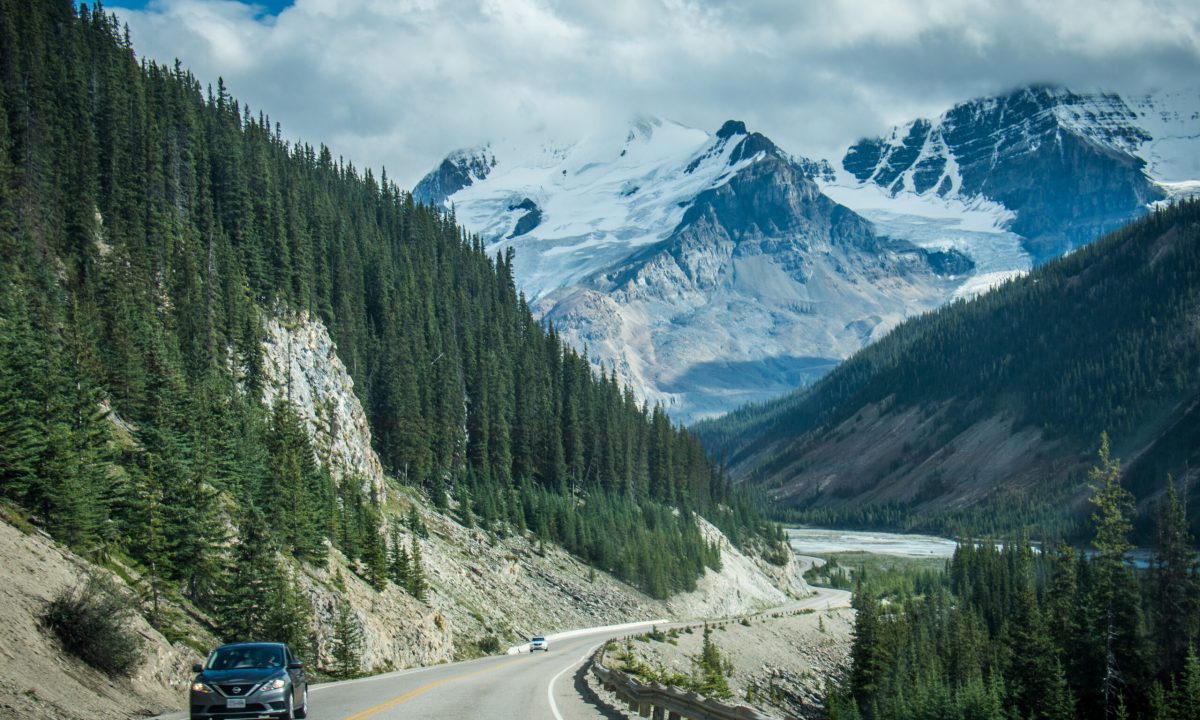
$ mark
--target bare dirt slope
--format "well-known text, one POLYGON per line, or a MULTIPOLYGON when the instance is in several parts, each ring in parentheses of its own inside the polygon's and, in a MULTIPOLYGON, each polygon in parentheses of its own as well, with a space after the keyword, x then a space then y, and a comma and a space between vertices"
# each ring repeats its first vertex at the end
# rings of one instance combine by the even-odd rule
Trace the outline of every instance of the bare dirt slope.
POLYGON ((130 679, 111 679, 63 651, 55 636, 41 627, 39 619, 47 603, 61 591, 83 584, 87 571, 97 571, 59 544, 38 533, 27 534, 6 522, 0 522, 0 707, 0 718, 42 718, 51 720, 85 718, 101 720, 142 716, 179 705, 188 679, 188 668, 201 657, 182 644, 173 645, 140 617, 135 618, 133 628, 145 641, 146 660, 130 679))

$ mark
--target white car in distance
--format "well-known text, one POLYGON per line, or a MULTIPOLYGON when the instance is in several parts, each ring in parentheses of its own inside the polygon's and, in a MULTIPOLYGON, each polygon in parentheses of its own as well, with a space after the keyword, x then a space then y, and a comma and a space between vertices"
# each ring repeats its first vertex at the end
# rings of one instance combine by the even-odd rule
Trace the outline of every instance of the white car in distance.
POLYGON ((529 652, 532 653, 535 651, 540 650, 547 652, 549 651, 549 644, 545 637, 539 636, 531 638, 529 645, 529 652))

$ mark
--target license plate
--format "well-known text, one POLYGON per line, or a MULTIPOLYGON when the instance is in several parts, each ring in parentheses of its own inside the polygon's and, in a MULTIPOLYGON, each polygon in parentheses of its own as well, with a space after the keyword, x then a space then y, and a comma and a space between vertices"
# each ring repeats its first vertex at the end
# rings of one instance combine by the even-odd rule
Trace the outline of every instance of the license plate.
POLYGON ((232 709, 244 709, 246 706, 246 700, 243 698, 227 698, 227 708, 232 709))

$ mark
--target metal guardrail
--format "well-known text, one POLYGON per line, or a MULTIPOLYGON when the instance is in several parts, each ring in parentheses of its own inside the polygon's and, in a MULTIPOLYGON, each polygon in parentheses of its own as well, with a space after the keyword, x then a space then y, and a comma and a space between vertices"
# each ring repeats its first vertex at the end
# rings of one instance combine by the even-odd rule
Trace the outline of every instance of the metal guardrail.
POLYGON ((604 666, 605 647, 601 647, 593 657, 592 671, 605 688, 616 695, 641 717, 649 717, 654 720, 766 720, 776 719, 750 707, 728 705, 702 696, 696 693, 654 683, 643 683, 622 672, 604 666))

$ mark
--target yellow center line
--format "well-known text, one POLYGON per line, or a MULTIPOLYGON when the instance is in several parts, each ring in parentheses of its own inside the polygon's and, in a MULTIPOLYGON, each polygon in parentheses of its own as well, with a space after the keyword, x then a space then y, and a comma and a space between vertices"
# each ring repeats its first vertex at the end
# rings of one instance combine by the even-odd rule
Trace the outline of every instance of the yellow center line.
POLYGON ((345 720, 364 720, 399 705, 440 686, 456 680, 463 680, 489 673, 506 666, 509 663, 500 663, 492 667, 470 673, 448 677, 426 684, 388 701, 359 712, 344 719, 345 720))

